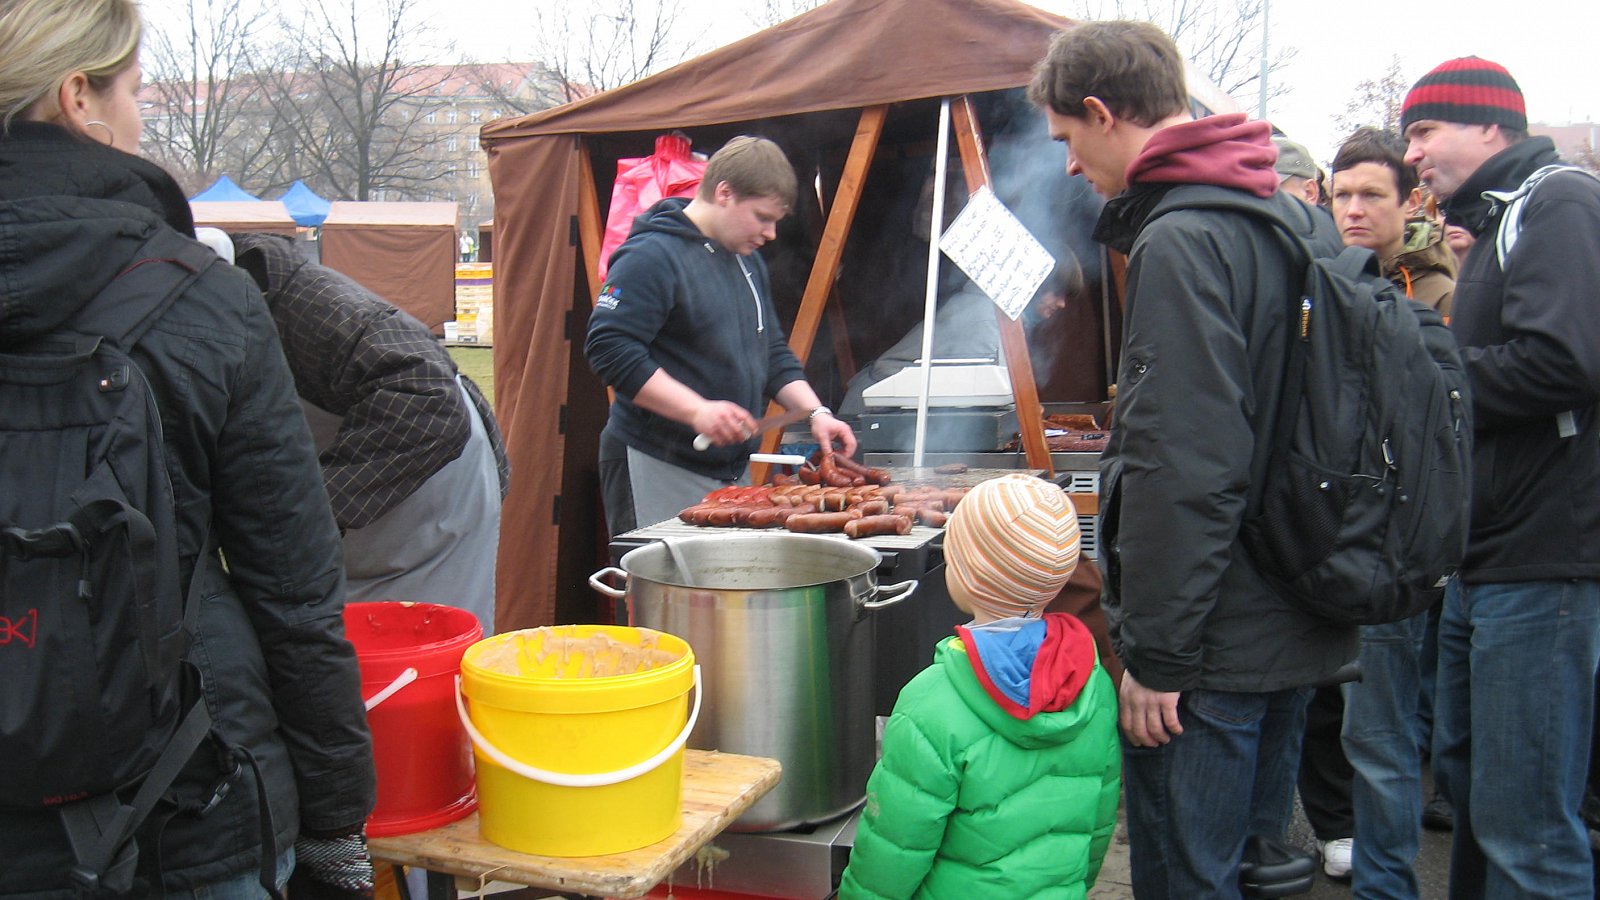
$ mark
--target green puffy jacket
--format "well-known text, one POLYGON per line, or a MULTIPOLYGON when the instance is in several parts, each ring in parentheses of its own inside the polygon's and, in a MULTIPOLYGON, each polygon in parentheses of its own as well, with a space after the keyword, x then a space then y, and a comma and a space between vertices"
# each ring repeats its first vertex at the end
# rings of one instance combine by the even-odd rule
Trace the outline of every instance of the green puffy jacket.
POLYGON ((1113 830, 1120 789, 1120 755, 1114 687, 1098 661, 1089 631, 1071 615, 1051 614, 1040 620, 1009 619, 963 629, 937 646, 934 664, 917 675, 901 692, 883 737, 883 754, 868 783, 866 807, 839 893, 839 898, 937 898, 941 900, 1083 898, 1096 879, 1113 830))

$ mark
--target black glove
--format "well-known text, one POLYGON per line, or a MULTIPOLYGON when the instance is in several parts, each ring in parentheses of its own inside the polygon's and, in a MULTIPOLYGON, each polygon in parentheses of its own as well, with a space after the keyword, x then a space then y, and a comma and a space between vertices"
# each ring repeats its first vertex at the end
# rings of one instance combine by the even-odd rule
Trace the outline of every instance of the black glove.
POLYGON ((364 834, 359 832, 333 837, 302 836, 295 843, 296 867, 288 892, 298 900, 309 897, 318 900, 349 900, 353 898, 371 898, 373 894, 374 871, 364 834))

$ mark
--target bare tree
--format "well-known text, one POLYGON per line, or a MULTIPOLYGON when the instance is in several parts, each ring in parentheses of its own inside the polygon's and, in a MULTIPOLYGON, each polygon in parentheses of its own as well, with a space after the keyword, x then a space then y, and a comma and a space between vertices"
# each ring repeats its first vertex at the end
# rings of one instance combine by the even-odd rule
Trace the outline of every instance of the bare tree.
POLYGON ((767 28, 815 8, 826 0, 762 0, 761 5, 746 10, 746 17, 751 24, 762 29, 767 28))
POLYGON ((270 155, 268 143, 259 130, 245 126, 259 98, 259 81, 248 76, 250 46, 258 39, 266 13, 247 0, 186 0, 184 10, 147 34, 144 53, 149 81, 146 97, 151 106, 145 137, 145 153, 175 173, 188 189, 198 188, 224 170, 244 179, 271 165, 263 158, 270 155))
POLYGON ((1600 151, 1592 141, 1587 140, 1574 152, 1572 162, 1600 176, 1600 151))
POLYGON ((592 93, 625 85, 681 61, 699 42, 680 40, 674 33, 681 15, 680 0, 589 0, 576 7, 570 0, 537 3, 533 8, 534 57, 543 61, 553 76, 536 102, 543 108, 575 100, 592 93))
POLYGON ((292 142, 302 170, 313 187, 335 198, 371 200, 381 191, 405 196, 424 196, 432 184, 453 176, 439 159, 447 135, 428 125, 449 103, 439 88, 454 76, 454 67, 429 65, 417 58, 432 42, 432 31, 419 19, 416 0, 313 0, 303 21, 284 24, 284 42, 270 71, 273 82, 267 96, 280 128, 292 142))
MULTIPOLYGON (((1076 0, 1074 17, 1092 19, 1135 19, 1153 22, 1171 35, 1191 64, 1219 88, 1236 98, 1258 95, 1261 75, 1262 29, 1268 25, 1266 0, 1076 0)), ((1287 95, 1290 89, 1283 81, 1269 78, 1292 60, 1296 50, 1290 45, 1273 49, 1266 68, 1269 74, 1268 101, 1287 95)))
POLYGON ((1343 134, 1350 134, 1365 126, 1372 126, 1398 132, 1403 102, 1410 86, 1402 74, 1400 58, 1395 54, 1389 66, 1381 76, 1358 83, 1344 114, 1335 116, 1334 121, 1343 134))

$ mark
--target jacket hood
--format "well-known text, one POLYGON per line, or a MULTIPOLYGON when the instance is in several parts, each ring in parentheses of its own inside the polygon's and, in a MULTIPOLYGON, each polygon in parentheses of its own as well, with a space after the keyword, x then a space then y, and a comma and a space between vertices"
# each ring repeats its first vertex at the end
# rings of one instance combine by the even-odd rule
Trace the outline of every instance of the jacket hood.
POLYGON ((91 141, 79 139, 61 127, 44 123, 14 122, 0 138, 0 344, 10 344, 55 330, 97 294, 118 272, 115 266, 83 267, 83 259, 122 261, 129 259, 163 222, 192 238, 193 225, 189 207, 176 183, 160 167, 140 158, 91 141))
POLYGON ((1054 612, 1039 619, 1006 619, 980 625, 958 627, 956 636, 943 640, 936 651, 936 660, 964 702, 985 724, 1012 743, 1028 749, 1061 744, 1071 740, 1089 718, 1077 703, 1097 664, 1095 645, 1088 629, 1075 617, 1054 612))
POLYGON ((1516 188, 1532 173, 1543 166, 1561 162, 1552 139, 1540 136, 1527 138, 1504 149, 1486 161, 1466 179, 1457 191, 1441 208, 1447 223, 1466 228, 1479 237, 1487 227, 1496 203, 1483 195, 1485 191, 1508 191, 1516 188))
POLYGON ((1242 113, 1212 116, 1163 128, 1155 133, 1127 169, 1127 184, 1158 183, 1206 184, 1243 190, 1264 198, 1279 190, 1280 180, 1274 168, 1278 153, 1270 138, 1270 126, 1264 121, 1250 120, 1242 113))
POLYGON ((1387 278, 1404 268, 1413 277, 1435 270, 1453 279, 1456 273, 1456 262, 1454 254, 1443 241, 1444 230, 1425 218, 1418 218, 1407 222, 1405 229, 1405 240, 1402 252, 1382 262, 1382 271, 1387 278))

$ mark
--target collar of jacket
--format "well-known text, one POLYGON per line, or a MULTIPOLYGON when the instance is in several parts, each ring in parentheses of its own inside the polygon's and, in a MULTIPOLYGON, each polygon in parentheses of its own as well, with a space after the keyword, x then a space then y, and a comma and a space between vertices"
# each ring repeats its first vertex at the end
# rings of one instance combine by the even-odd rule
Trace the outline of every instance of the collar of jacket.
POLYGON ((1486 161, 1466 179, 1454 196, 1442 206, 1446 222, 1466 228, 1476 236, 1482 235, 1498 211, 1498 204, 1483 195, 1485 191, 1504 191, 1516 189, 1532 172, 1543 166, 1560 161, 1552 139, 1538 136, 1527 138, 1504 149, 1486 161))
POLYGON ((1179 185, 1171 183, 1136 183, 1106 203, 1098 219, 1093 235, 1094 240, 1119 253, 1128 254, 1144 225, 1166 194, 1179 185))
POLYGON ((1406 240, 1401 252, 1383 262, 1381 268, 1385 277, 1392 277, 1402 266, 1416 274, 1431 271, 1439 271, 1453 278, 1456 272, 1455 256, 1443 242, 1443 229, 1424 218, 1409 221, 1405 227, 1406 240))

